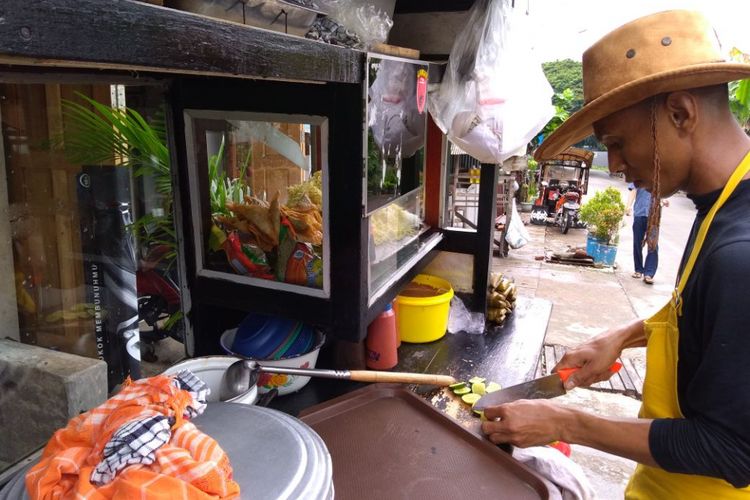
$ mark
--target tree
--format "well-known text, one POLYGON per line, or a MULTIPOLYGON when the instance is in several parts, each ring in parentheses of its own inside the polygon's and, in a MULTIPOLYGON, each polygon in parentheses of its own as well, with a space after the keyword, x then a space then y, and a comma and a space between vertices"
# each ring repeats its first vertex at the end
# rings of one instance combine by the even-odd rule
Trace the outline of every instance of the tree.
MULTIPOLYGON (((746 133, 750 134, 750 80, 744 80, 737 82, 730 82, 729 87, 729 93, 730 109, 746 133)), ((750 55, 742 52, 735 47, 730 52, 732 60, 746 63, 750 62, 750 55)))
POLYGON ((580 62, 568 59, 542 63, 543 70, 556 95, 562 95, 568 88, 572 93, 571 97, 563 101, 558 98, 553 99, 553 104, 558 105, 562 105, 567 112, 571 114, 580 109, 583 105, 584 100, 583 96, 582 65, 580 62))

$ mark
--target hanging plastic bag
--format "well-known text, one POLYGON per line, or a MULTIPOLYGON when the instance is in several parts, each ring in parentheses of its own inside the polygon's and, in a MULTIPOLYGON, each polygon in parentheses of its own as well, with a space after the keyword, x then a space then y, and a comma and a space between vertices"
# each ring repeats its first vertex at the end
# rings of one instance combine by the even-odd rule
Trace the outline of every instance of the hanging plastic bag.
POLYGON ((501 163, 526 145, 544 126, 555 113, 551 102, 553 92, 538 62, 533 59, 529 37, 535 31, 522 25, 528 21, 523 15, 514 12, 509 0, 477 0, 463 31, 456 37, 443 80, 438 90, 430 94, 430 111, 436 123, 459 148, 484 163, 501 163))
POLYGON ((347 0, 319 0, 318 3, 321 9, 331 18, 355 34, 368 49, 374 45, 386 41, 393 22, 388 13, 367 2, 347 0))
POLYGON ((512 207, 510 221, 507 226, 505 238, 511 248, 516 249, 523 247, 528 242, 530 238, 521 218, 517 211, 516 207, 515 198, 512 201, 512 207))

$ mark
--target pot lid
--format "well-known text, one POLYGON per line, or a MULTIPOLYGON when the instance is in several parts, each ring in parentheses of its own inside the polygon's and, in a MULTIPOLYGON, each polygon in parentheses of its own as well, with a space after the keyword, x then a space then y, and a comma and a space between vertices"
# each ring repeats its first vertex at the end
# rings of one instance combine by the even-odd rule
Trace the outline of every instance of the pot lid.
POLYGON ((276 410, 254 406, 226 403, 209 403, 206 412, 192 421, 198 428, 216 440, 229 457, 234 473, 234 480, 240 485, 242 497, 271 499, 300 498, 321 499, 328 498, 332 489, 332 468, 330 455, 322 439, 308 426, 297 419, 276 410))

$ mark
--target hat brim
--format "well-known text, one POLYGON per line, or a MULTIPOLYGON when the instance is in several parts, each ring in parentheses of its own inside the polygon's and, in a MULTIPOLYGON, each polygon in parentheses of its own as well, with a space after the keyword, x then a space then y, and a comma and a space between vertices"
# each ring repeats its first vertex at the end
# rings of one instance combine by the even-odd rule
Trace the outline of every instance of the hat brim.
POLYGON ((534 153, 534 158, 538 160, 550 159, 562 152, 569 146, 580 141, 593 133, 593 124, 615 112, 619 111, 655 95, 682 90, 704 87, 744 79, 750 77, 750 64, 721 62, 691 66, 652 75, 633 81, 607 92, 584 106, 566 120, 551 134, 544 140, 534 153))

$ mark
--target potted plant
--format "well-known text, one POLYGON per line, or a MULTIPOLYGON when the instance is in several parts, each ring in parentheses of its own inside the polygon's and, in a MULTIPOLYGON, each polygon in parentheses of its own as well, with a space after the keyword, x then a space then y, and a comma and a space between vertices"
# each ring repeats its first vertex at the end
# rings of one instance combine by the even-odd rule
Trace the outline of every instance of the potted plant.
POLYGON ((538 190, 536 174, 538 166, 538 163, 532 158, 528 158, 528 169, 526 175, 526 181, 522 187, 522 204, 521 202, 522 212, 530 212, 535 201, 538 195, 538 190))
POLYGON ((581 208, 580 219, 587 224, 589 233, 587 239, 587 253, 594 258, 595 262, 610 266, 614 265, 617 250, 618 234, 625 212, 625 207, 619 191, 615 188, 610 186, 604 190, 598 192, 581 208))

